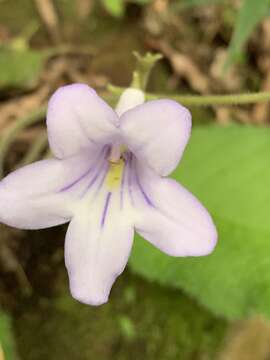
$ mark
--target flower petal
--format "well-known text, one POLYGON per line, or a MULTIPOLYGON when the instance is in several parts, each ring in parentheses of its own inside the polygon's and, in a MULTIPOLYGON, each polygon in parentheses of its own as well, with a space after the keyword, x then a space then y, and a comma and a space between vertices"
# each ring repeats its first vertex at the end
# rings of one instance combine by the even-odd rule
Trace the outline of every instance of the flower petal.
POLYGON ((74 298, 83 303, 94 305, 100 305, 107 302, 111 288, 117 276, 122 273, 126 265, 132 245, 134 231, 128 215, 120 212, 119 205, 119 194, 111 193, 102 193, 101 200, 95 201, 95 206, 89 209, 89 205, 85 204, 72 220, 69 226, 66 237, 65 248, 65 262, 68 269, 71 293, 74 298))
MULTIPOLYGON (((1 201, 0 214, 0 221, 14 227, 25 229, 33 229, 44 228, 64 223, 70 220, 73 213, 80 189, 80 184, 69 191, 65 191, 66 188, 87 171, 91 163, 89 154, 85 153, 65 160, 60 160, 54 159, 39 161, 15 171, 9 175, 0 182, 0 197, 1 201)), ((95 158, 92 162, 96 161, 95 158)))
POLYGON ((48 133, 50 146, 56 157, 62 158, 74 155, 83 149, 90 148, 95 149, 96 145, 104 144, 112 142, 114 137, 117 133, 118 117, 112 108, 108 105, 98 96, 94 90, 85 84, 73 84, 59 88, 50 99, 48 107, 47 120, 48 133))
POLYGON ((126 112, 121 116, 120 125, 122 135, 130 150, 140 159, 146 162, 153 169, 161 175, 168 175, 177 165, 181 157, 190 135, 191 125, 191 114, 187 109, 176 102, 171 100, 164 100, 158 100, 150 101, 136 107, 126 112))
POLYGON ((209 254, 214 249, 217 239, 217 234, 216 229, 208 212, 194 196, 178 183, 171 179, 164 179, 159 177, 150 170, 141 167, 139 175, 141 184, 139 185, 144 192, 144 198, 148 199, 138 210, 137 220, 135 222, 135 228, 138 233, 162 251, 172 256, 200 256, 209 254))

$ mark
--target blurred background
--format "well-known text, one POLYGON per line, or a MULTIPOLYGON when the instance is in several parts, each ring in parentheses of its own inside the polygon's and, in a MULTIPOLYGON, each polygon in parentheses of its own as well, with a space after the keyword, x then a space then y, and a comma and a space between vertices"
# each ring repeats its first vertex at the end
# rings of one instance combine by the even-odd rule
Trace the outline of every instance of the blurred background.
MULTIPOLYGON (((181 164, 173 175, 197 196, 211 212, 218 227, 219 242, 214 254, 204 258, 174 259, 162 254, 138 237, 128 266, 113 288, 109 303, 97 308, 82 305, 70 297, 63 257, 65 226, 32 232, 20 231, 0 225, 0 360, 75 360, 110 359, 187 360, 270 360, 270 352, 270 163, 269 102, 262 102, 239 106, 191 106, 194 126, 192 138, 181 164)), ((0 170, 1 176, 22 165, 50 156, 44 122, 47 100, 59 86, 74 82, 84 82, 95 88, 112 106, 118 100, 106 89, 109 83, 120 86, 129 86, 136 61, 132 52, 160 52, 163 56, 152 71, 147 90, 152 93, 185 95, 232 94, 270 90, 270 0, 41 0, 0 0, 0 170)))

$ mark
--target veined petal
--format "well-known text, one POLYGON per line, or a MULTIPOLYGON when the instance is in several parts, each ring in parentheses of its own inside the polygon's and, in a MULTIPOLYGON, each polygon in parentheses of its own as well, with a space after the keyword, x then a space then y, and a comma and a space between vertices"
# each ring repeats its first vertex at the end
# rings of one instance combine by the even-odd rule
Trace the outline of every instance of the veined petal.
POLYGON ((35 229, 44 228, 61 224, 70 220, 76 207, 75 205, 81 190, 81 184, 71 187, 78 179, 86 173, 91 166, 91 163, 96 163, 96 158, 91 160, 91 156, 87 152, 65 160, 54 159, 39 161, 15 171, 9 175, 0 182, 0 197, 1 201, 0 214, 0 221, 14 227, 24 229, 35 229))
POLYGON ((130 150, 141 160, 145 162, 154 170, 162 176, 167 175, 176 167, 181 157, 190 136, 191 124, 191 114, 187 109, 176 102, 171 100, 164 100, 158 100, 150 101, 136 107, 124 113, 121 117, 120 122, 120 126, 123 138, 130 150))
POLYGON ((209 254, 214 249, 217 239, 217 232, 210 215, 200 202, 187 190, 174 180, 161 178, 150 170, 141 167, 139 172, 140 186, 143 190, 146 201, 138 209, 135 224, 136 231, 160 250, 172 256, 201 256, 209 254))
POLYGON ((128 212, 124 213, 120 211, 119 193, 102 192, 91 208, 86 201, 84 205, 77 213, 70 223, 66 237, 65 248, 65 262, 68 270, 71 292, 74 298, 83 303, 94 305, 99 305, 107 302, 111 288, 117 276, 121 274, 125 267, 129 256, 132 244, 134 230, 128 212))
POLYGON ((50 100, 48 105, 47 122, 49 140, 50 146, 55 156, 59 158, 63 158, 71 156, 77 153, 83 149, 92 149, 96 152, 96 146, 111 143, 117 134, 118 117, 114 110, 101 99, 92 88, 85 84, 73 84, 59 88, 53 95, 50 100))

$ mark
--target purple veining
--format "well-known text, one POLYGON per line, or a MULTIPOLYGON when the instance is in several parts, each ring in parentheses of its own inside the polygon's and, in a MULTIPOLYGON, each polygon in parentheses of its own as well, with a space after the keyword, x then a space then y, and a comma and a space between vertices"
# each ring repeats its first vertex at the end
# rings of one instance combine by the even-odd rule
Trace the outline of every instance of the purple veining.
POLYGON ((99 183, 94 195, 94 197, 98 194, 101 189, 101 187, 102 187, 108 172, 109 167, 109 163, 107 163, 104 168, 103 176, 102 177, 100 183, 99 183))
POLYGON ((95 183, 97 181, 101 174, 105 174, 106 175, 108 168, 108 163, 106 159, 103 160, 101 167, 99 167, 96 171, 95 175, 94 175, 84 191, 82 192, 81 197, 83 197, 95 183))
POLYGON ((97 165, 99 165, 100 161, 103 157, 103 154, 105 158, 108 151, 108 146, 104 146, 101 151, 99 156, 97 158, 97 162, 94 162, 94 164, 92 164, 90 168, 77 179, 75 180, 71 183, 65 186, 59 190, 59 192, 63 192, 68 190, 74 186, 82 180, 94 170, 96 169, 97 165))
POLYGON ((155 207, 153 203, 149 197, 146 193, 141 183, 139 178, 137 168, 135 164, 134 169, 134 171, 135 175, 136 183, 143 196, 144 199, 149 206, 154 207, 155 207))
POLYGON ((120 209, 124 208, 123 207, 124 193, 124 188, 126 179, 126 175, 127 169, 126 169, 128 165, 128 159, 126 155, 124 162, 125 162, 123 172, 121 181, 120 196, 120 209))
POLYGON ((106 197, 105 204, 103 209, 101 223, 101 227, 103 228, 105 223, 106 217, 108 210, 110 200, 112 193, 110 192, 108 192, 106 197))
POLYGON ((133 161, 133 157, 131 153, 129 155, 129 162, 128 171, 129 169, 128 176, 128 190, 130 197, 131 203, 134 207, 134 201, 132 188, 133 184, 133 167, 132 169, 133 161))
POLYGON ((68 190, 74 186, 82 180, 94 170, 95 166, 96 165, 92 165, 88 170, 77 179, 75 180, 71 183, 60 189, 59 192, 63 192, 68 190))

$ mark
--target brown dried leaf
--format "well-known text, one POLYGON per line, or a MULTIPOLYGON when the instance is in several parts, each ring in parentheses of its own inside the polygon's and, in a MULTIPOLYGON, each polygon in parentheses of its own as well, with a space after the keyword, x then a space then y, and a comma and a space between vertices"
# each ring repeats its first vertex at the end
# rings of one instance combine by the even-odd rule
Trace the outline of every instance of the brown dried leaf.
POLYGON ((211 63, 209 75, 211 75, 212 79, 212 83, 216 86, 216 82, 218 82, 219 87, 227 91, 239 91, 242 86, 242 80, 238 70, 236 66, 232 64, 225 74, 223 72, 224 65, 227 58, 227 50, 223 48, 218 48, 215 52, 212 63, 211 63))
POLYGON ((169 44, 164 41, 152 41, 152 46, 153 46, 160 51, 167 57, 171 64, 175 73, 180 77, 185 79, 190 85, 192 89, 201 93, 207 93, 210 87, 209 81, 206 75, 203 74, 199 67, 192 59, 189 55, 180 53, 172 48, 169 44))
POLYGON ((223 350, 217 360, 265 360, 269 359, 270 355, 270 325, 268 321, 258 315, 257 317, 241 322, 234 326, 230 334, 227 339, 225 346, 223 350))
POLYGON ((76 4, 77 12, 79 19, 82 20, 86 19, 88 17, 92 10, 94 5, 94 1, 92 0, 76 0, 76 4))

